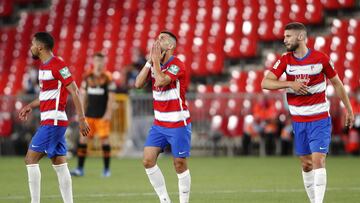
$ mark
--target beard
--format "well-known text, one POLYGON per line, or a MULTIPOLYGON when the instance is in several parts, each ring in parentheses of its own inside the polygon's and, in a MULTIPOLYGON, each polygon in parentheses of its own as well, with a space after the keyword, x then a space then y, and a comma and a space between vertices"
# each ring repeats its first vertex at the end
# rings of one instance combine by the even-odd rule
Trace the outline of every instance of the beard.
POLYGON ((32 57, 34 60, 38 60, 39 58, 39 56, 34 54, 31 50, 32 57))
POLYGON ((299 43, 295 43, 297 44, 290 45, 290 47, 286 47, 288 52, 292 52, 296 50, 299 46, 299 43))

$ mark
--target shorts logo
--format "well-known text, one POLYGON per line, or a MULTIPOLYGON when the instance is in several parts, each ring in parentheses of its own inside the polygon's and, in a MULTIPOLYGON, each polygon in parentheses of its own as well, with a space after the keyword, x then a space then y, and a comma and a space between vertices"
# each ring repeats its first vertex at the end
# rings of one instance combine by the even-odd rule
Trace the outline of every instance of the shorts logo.
POLYGON ((185 154, 187 152, 185 151, 181 152, 179 152, 179 155, 185 154))
POLYGON ((320 147, 320 150, 322 150, 326 149, 326 147, 320 147))
POLYGON ((62 77, 65 79, 71 76, 71 74, 68 68, 69 67, 65 67, 63 68, 59 71, 62 77))
POLYGON ((38 147, 40 146, 30 145, 34 148, 38 147))

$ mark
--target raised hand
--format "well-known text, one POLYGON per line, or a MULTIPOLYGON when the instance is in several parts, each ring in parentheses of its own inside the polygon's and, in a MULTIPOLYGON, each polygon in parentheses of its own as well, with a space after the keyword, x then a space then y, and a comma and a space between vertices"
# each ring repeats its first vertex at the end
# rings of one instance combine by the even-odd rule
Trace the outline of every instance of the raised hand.
POLYGON ((153 63, 160 63, 161 58, 162 56, 160 43, 157 39, 157 41, 155 41, 152 47, 151 52, 151 59, 153 63))

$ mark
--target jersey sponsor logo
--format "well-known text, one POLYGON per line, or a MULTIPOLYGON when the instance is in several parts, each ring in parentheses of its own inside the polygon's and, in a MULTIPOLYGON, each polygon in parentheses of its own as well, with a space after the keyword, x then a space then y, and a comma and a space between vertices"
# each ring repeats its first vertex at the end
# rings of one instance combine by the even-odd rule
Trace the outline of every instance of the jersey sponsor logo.
POLYGON ((87 89, 87 93, 90 95, 103 95, 105 94, 105 90, 102 88, 98 87, 92 88, 94 87, 88 87, 87 89))
POLYGON ((277 60, 278 61, 274 64, 273 69, 277 69, 281 61, 279 60, 281 59, 277 60))
POLYGON ((62 77, 65 79, 69 78, 71 75, 70 71, 69 71, 68 67, 65 67, 63 68, 59 71, 62 77))
POLYGON ((174 75, 178 75, 176 74, 179 72, 180 68, 179 67, 175 65, 171 65, 168 70, 168 71, 174 75))
POLYGON ((301 75, 296 75, 295 77, 295 81, 306 84, 307 85, 310 81, 310 79, 309 74, 299 74, 301 75))

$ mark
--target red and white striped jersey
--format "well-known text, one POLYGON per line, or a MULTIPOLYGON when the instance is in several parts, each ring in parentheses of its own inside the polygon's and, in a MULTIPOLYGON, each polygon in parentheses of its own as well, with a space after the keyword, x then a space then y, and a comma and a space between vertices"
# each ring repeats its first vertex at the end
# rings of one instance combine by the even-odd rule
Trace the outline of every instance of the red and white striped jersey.
POLYGON ((285 53, 275 64, 271 70, 278 78, 285 72, 287 81, 299 81, 305 83, 309 88, 309 95, 301 95, 297 94, 290 88, 286 89, 287 94, 286 94, 290 112, 293 121, 300 122, 307 122, 319 120, 330 116, 329 111, 329 103, 326 97, 326 81, 328 77, 330 79, 337 75, 332 62, 326 54, 318 51, 309 49, 308 53, 301 59, 295 57, 292 52, 285 53))
POLYGON ((171 78, 171 83, 167 85, 162 87, 154 87, 155 79, 152 71, 151 77, 152 83, 154 114, 155 117, 154 124, 160 126, 164 127, 173 128, 181 127, 185 126, 191 122, 190 115, 188 108, 185 102, 186 84, 186 70, 183 62, 176 57, 172 56, 167 63, 161 66, 161 70, 167 75, 171 78))
POLYGON ((71 74, 68 68, 62 60, 54 56, 45 63, 40 66, 39 71, 39 80, 40 90, 39 99, 40 101, 41 125, 67 126, 68 122, 67 116, 65 110, 66 105, 67 101, 68 92, 66 86, 73 82, 71 74))

